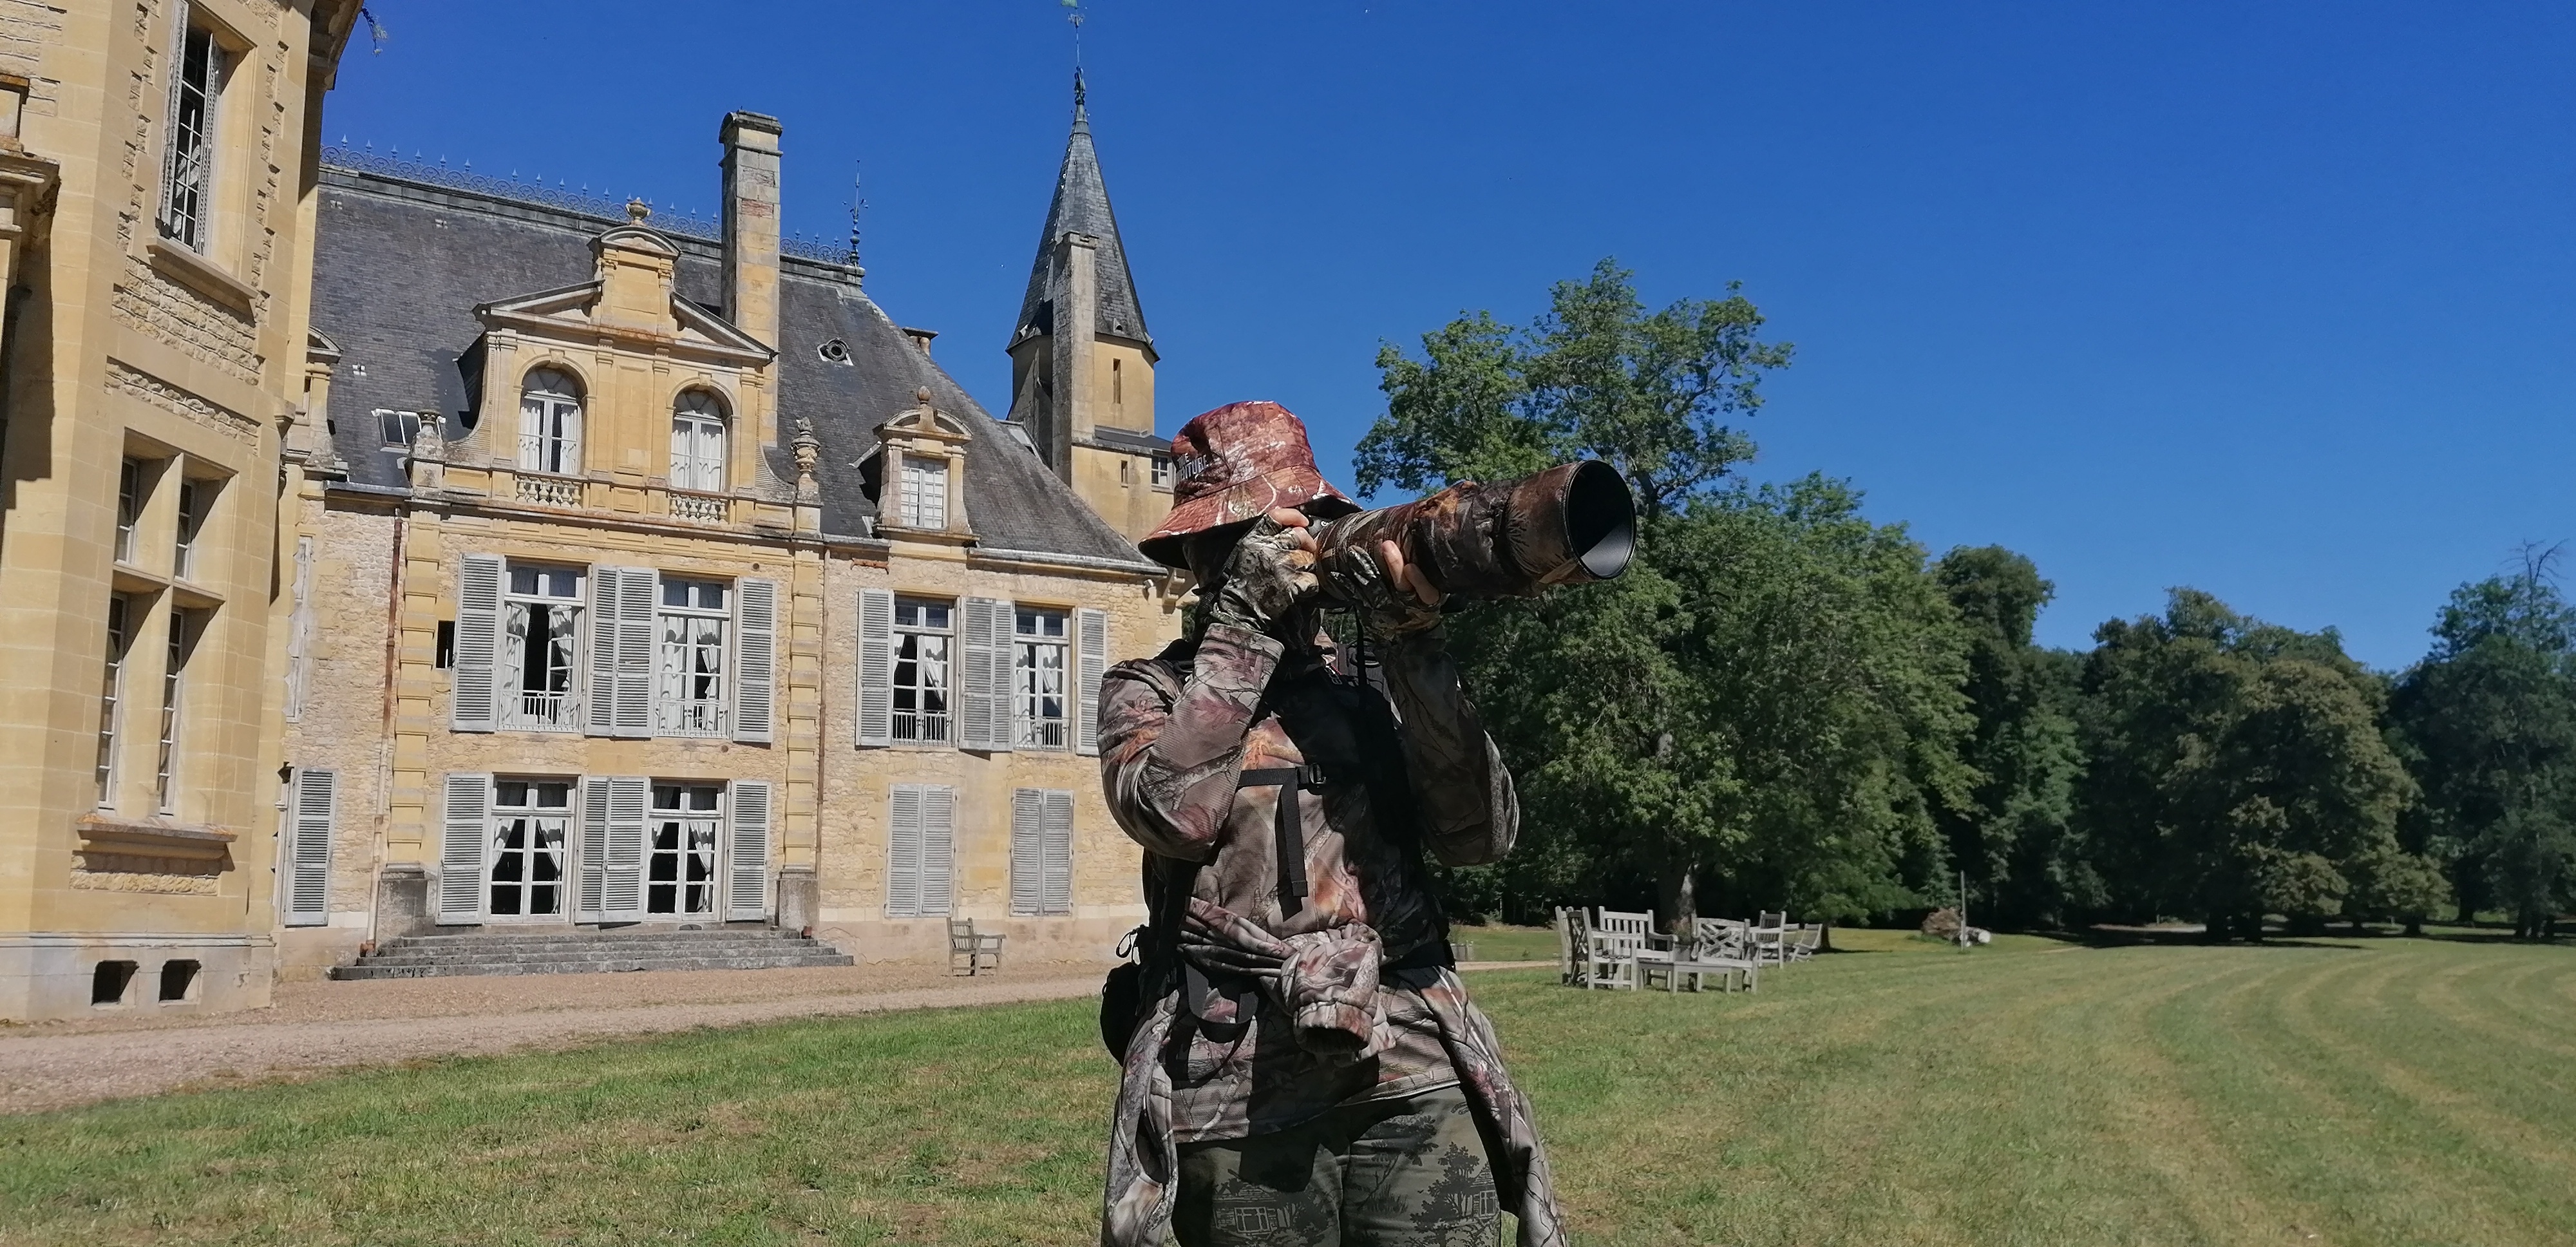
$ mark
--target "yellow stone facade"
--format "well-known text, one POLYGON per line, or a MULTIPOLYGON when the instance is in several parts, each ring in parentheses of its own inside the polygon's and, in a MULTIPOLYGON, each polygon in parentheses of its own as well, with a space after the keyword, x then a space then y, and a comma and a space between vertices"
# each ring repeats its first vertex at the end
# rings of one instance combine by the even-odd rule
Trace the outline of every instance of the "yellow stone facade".
POLYGON ((0 342, 6 409, 0 504, 0 1019, 65 1017, 107 1010, 186 1012, 258 1006, 268 999, 276 921, 272 870, 282 745, 272 684, 281 458, 306 413, 314 170, 320 103, 356 9, 336 0, 158 0, 62 6, 0 1, 0 262, 13 297, 0 342))
MULTIPOLYGON (((1004 936, 1011 959, 1102 962, 1143 915, 1135 848, 1108 818, 1084 724, 1106 663, 1163 647, 1179 630, 1174 584, 1042 462, 1020 430, 992 420, 864 295, 855 263, 780 254, 775 227, 783 126, 742 113, 724 124, 730 225, 719 240, 662 232, 639 203, 624 223, 417 182, 427 171, 326 169, 319 331, 345 339, 314 358, 333 429, 308 441, 287 538, 286 756, 295 775, 328 776, 327 873, 276 935, 286 975, 317 976, 395 938, 434 931, 761 924, 810 933, 861 960, 944 960, 951 917, 1004 936), (591 714, 620 688, 603 671, 601 578, 638 572, 657 585, 775 586, 762 732, 746 738, 740 700, 723 731, 605 729, 591 714), (692 911, 685 889, 623 914, 587 904, 592 783, 619 777, 722 792, 711 826, 720 873, 739 864, 734 795, 756 785, 769 816, 751 888, 692 911), (548 608, 578 611, 565 702, 526 702, 571 721, 512 714, 530 684, 533 614, 507 586, 491 721, 478 720, 475 559, 517 572, 558 569, 580 586, 548 608), (518 782, 562 785, 560 885, 542 907, 493 868, 509 832, 500 813, 456 810, 518 782), (871 659, 871 640, 905 643, 872 609, 938 609, 944 655, 948 721, 904 720, 891 688, 932 664, 871 659), (588 278, 535 292, 484 289, 477 274, 505 247, 520 268, 580 255, 588 278), (455 250, 394 275, 412 302, 374 300, 365 256, 423 236, 455 250), (682 411, 704 411, 724 429, 720 484, 682 480, 682 411), (965 613, 990 609, 994 739, 969 737, 974 635, 965 613), (578 449, 548 460, 556 424, 535 423, 558 402, 578 413, 578 449), (937 840, 948 859, 939 895, 901 863, 937 840), (455 370, 387 382, 396 363, 452 349, 455 370), (947 816, 900 831, 899 804, 932 789, 947 816), (1031 809, 1062 814, 1036 837, 1031 809), (415 305, 452 288, 446 313, 415 305), (460 851, 479 817, 485 845, 460 851)), ((1151 427, 1151 357, 1133 350, 1110 395, 1151 427)), ((738 613, 718 652, 728 700, 744 696, 748 624, 738 613)), ((656 716, 669 711, 672 619, 656 615, 656 716)))

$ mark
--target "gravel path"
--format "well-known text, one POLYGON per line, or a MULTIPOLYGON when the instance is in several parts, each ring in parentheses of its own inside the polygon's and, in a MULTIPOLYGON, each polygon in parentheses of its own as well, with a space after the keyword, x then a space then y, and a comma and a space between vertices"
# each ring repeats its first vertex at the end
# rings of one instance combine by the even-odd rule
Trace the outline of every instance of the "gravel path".
MULTIPOLYGON (((229 1085, 418 1059, 576 1046, 605 1039, 800 1018, 1095 996, 1105 967, 1054 964, 971 978, 946 976, 938 967, 907 966, 449 978, 280 985, 270 1010, 209 1018, 99 1019, 31 1026, 0 1034, 0 1113, 26 1113, 211 1084, 229 1085)), ((1481 963, 1470 970, 1546 963, 1481 963)))

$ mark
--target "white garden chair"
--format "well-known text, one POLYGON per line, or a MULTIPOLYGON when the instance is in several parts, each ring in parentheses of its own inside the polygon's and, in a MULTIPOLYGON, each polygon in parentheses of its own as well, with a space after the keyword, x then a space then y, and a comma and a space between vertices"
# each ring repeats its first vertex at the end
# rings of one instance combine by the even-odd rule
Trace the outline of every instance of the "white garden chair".
POLYGON ((1820 924, 1802 924, 1797 928, 1787 933, 1783 949, 1785 960, 1791 962, 1800 962, 1811 960, 1820 946, 1824 926, 1820 924))
POLYGON ((1747 956, 1742 924, 1703 919, 1695 925, 1695 937, 1687 948, 1677 950, 1675 961, 1664 970, 1669 991, 1678 992, 1686 978, 1694 992, 1703 990, 1705 979, 1712 974, 1720 977, 1720 990, 1729 990, 1739 977, 1748 991, 1758 990, 1759 961, 1747 956))
POLYGON ((1614 911, 1604 908, 1599 915, 1599 927, 1620 937, 1630 958, 1635 964, 1632 975, 1641 984, 1652 975, 1665 972, 1674 958, 1672 938, 1657 931, 1653 911, 1638 912, 1614 911))
POLYGON ((1787 961, 1786 914, 1765 911, 1747 931, 1751 959, 1760 964, 1783 965, 1787 961))
POLYGON ((1584 987, 1589 981, 1590 926, 1587 912, 1581 908, 1559 907, 1555 909, 1554 925, 1558 939, 1561 984, 1584 987))

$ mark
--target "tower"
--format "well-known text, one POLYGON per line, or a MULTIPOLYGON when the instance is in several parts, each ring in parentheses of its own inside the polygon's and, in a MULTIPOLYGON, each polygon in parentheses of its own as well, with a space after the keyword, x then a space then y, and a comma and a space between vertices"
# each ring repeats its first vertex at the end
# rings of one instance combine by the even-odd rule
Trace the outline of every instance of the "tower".
POLYGON ((1011 419, 1027 430, 1040 458, 1101 516, 1133 540, 1152 530, 1170 506, 1171 468, 1166 441, 1154 436, 1153 375, 1158 358, 1144 320, 1093 142, 1083 79, 1076 71, 1071 133, 1015 329, 1007 349, 1013 362, 1011 419))

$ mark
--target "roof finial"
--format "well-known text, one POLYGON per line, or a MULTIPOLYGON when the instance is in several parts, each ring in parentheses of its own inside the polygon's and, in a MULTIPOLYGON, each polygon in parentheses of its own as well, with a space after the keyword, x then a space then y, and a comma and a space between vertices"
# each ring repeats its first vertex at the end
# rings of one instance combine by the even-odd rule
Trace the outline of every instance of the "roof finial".
POLYGON ((861 246, 861 216, 866 203, 862 195, 862 179, 856 162, 854 162, 853 185, 853 196, 850 212, 850 230, 846 261, 851 267, 860 264, 861 246))
POLYGON ((1075 68, 1073 87, 1075 121, 1086 121, 1086 101, 1087 91, 1081 67, 1075 68))

